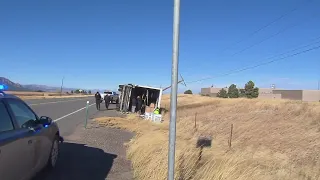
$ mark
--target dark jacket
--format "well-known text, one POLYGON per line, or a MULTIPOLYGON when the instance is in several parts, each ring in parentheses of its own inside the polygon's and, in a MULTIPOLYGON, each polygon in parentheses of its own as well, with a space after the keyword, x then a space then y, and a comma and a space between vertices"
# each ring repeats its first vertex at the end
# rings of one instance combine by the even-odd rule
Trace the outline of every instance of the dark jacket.
POLYGON ((137 98, 137 107, 141 108, 142 104, 142 99, 141 98, 137 98))
POLYGON ((105 95, 104 98, 104 99, 106 103, 109 102, 110 102, 111 98, 109 95, 105 95))
POLYGON ((101 100, 101 96, 100 93, 96 93, 95 96, 95 100, 97 101, 101 100))

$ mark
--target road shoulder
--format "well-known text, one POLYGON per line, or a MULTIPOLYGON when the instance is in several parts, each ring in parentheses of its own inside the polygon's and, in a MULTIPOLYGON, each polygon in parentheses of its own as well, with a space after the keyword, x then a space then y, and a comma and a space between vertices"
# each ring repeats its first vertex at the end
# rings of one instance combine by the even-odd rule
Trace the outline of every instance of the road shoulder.
MULTIPOLYGON (((75 130, 71 135, 64 137, 66 142, 61 145, 61 155, 57 165, 57 168, 48 175, 40 177, 35 180, 57 180, 72 179, 83 180, 87 179, 98 180, 106 179, 111 180, 133 180, 133 172, 131 167, 131 163, 126 156, 126 149, 124 143, 128 142, 133 137, 133 133, 124 130, 99 126, 98 124, 90 120, 86 130, 83 124, 78 125, 75 130)), ((96 113, 91 119, 104 116, 119 116, 119 114, 113 110, 105 111, 107 110, 96 113)))
MULTIPOLYGON (((86 130, 81 124, 72 135, 66 137, 67 141, 78 143, 85 144, 90 147, 98 148, 102 150, 106 153, 118 156, 115 158, 112 166, 106 179, 123 180, 129 180, 133 179, 133 175, 131 167, 131 162, 127 159, 126 154, 126 149, 124 143, 128 142, 133 137, 133 133, 124 130, 118 129, 99 126, 97 123, 91 121, 88 125, 86 130)), ((99 112, 97 115, 99 116, 99 112)))

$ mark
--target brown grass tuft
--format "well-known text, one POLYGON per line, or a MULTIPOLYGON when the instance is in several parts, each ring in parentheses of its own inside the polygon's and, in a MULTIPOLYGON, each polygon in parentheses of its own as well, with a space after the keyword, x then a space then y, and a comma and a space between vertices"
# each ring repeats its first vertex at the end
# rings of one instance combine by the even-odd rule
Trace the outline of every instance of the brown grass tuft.
MULTIPOLYGON (((282 180, 301 179, 312 180, 320 179, 320 161, 319 157, 320 147, 320 104, 281 100, 243 99, 221 99, 191 95, 179 95, 178 104, 176 159, 176 179, 183 180, 213 180, 217 179, 232 180, 237 179, 242 180, 253 179, 266 180, 277 179, 282 180), (203 149, 202 158, 198 162, 199 150, 195 145, 198 137, 204 135, 213 137, 212 147, 203 149), (231 123, 234 127, 232 143, 232 148, 227 147, 231 123), (194 128, 195 113, 197 113, 197 132, 194 128)), ((161 124, 154 124, 131 115, 127 118, 100 118, 96 120, 102 124, 122 128, 136 132, 137 136, 128 143, 128 156, 131 160, 134 170, 135 179, 147 180, 154 179, 164 180, 167 176, 168 130, 169 112, 164 115, 165 122, 161 124)), ((163 107, 169 108, 169 96, 163 96, 163 107)))

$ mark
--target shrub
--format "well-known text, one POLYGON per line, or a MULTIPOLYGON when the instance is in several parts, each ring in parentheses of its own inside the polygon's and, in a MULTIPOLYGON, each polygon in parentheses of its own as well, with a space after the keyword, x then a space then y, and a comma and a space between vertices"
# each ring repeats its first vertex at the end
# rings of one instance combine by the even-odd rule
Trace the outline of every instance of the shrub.
POLYGON ((186 94, 193 94, 191 90, 187 90, 183 93, 186 94))
POLYGON ((228 94, 226 90, 222 88, 219 92, 218 91, 217 97, 224 98, 228 98, 228 94))

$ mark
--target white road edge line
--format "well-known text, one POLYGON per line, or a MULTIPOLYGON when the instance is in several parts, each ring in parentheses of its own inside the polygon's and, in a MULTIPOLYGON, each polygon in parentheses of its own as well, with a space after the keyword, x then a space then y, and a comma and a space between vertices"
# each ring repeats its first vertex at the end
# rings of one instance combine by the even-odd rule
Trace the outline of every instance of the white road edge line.
MULTIPOLYGON (((54 122, 56 122, 71 115, 76 113, 84 109, 86 109, 86 107, 82 107, 84 108, 81 108, 75 111, 63 116, 59 118, 54 120, 54 122)), ((87 107, 89 107, 96 104, 97 103, 92 103, 94 104, 91 104, 87 107)))
POLYGON ((61 101, 49 102, 34 104, 29 104, 29 106, 32 106, 46 104, 51 104, 63 102, 68 102, 82 100, 84 99, 73 99, 71 100, 61 101))

